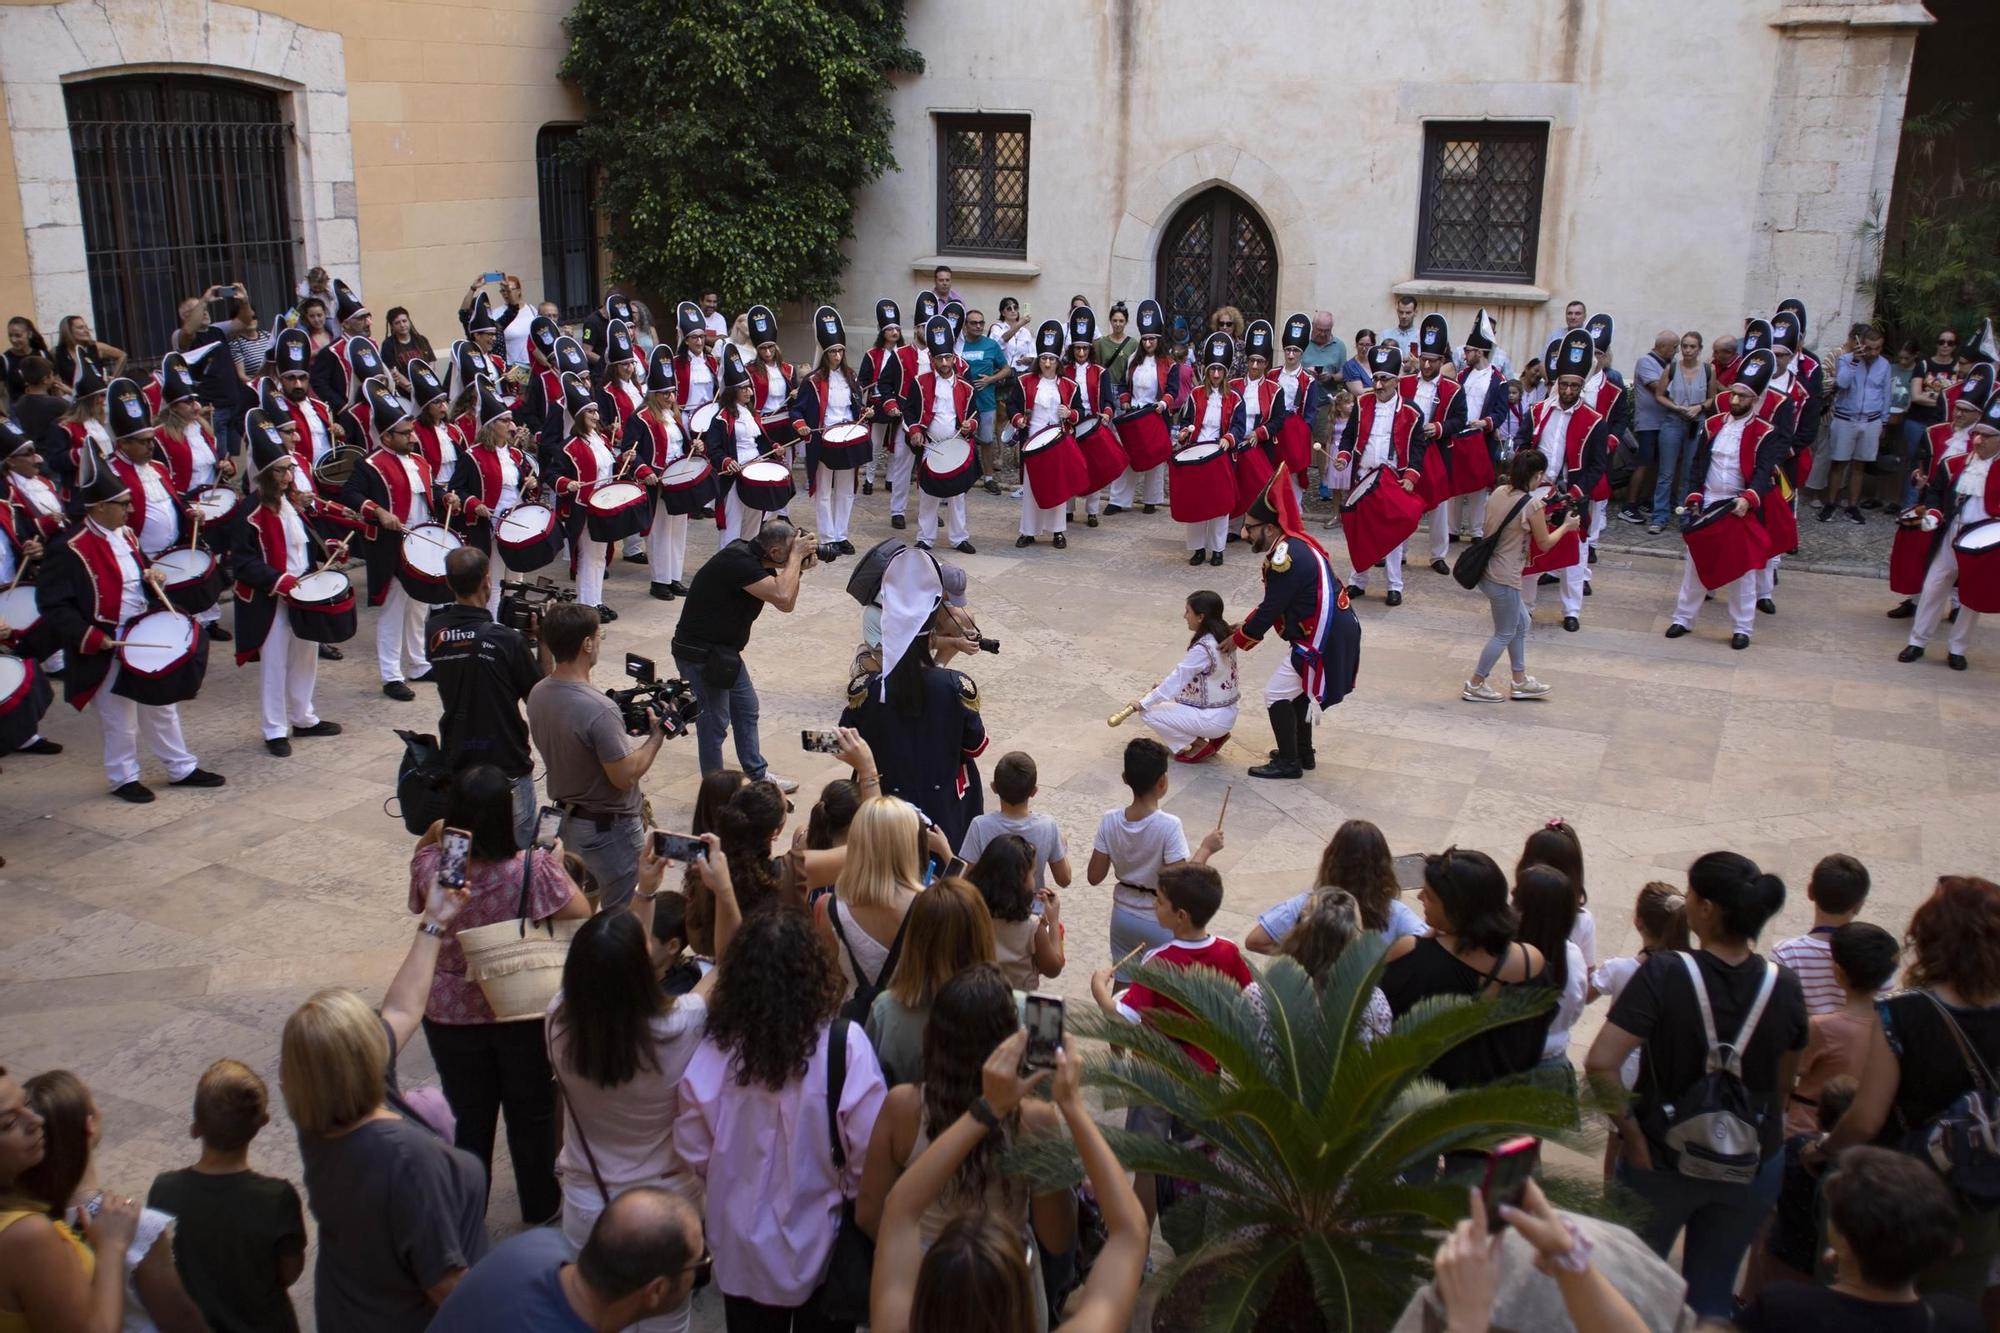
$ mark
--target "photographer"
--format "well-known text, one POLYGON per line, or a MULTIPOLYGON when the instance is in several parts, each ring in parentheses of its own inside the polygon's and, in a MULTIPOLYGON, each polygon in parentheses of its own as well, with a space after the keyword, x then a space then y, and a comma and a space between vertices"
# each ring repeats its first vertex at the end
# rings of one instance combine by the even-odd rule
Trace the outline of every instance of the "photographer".
POLYGON ((492 596, 491 568, 486 554, 468 545, 449 552, 445 559, 446 582, 455 600, 430 612, 425 631, 443 711, 439 725, 440 747, 454 775, 481 764, 492 764, 508 777, 512 785, 513 822, 518 846, 526 848, 533 839, 537 808, 528 730, 520 706, 551 665, 545 646, 538 652, 526 634, 495 622, 487 609, 492 596))
POLYGON ((752 781, 768 777, 788 794, 797 790, 796 782, 769 774, 758 740, 759 701, 742 654, 755 621, 766 604, 788 614, 796 607, 802 570, 812 567, 814 538, 781 519, 767 519, 759 532, 724 544, 695 574, 670 646, 677 670, 692 686, 701 704, 697 725, 701 771, 706 774, 722 768, 722 743, 733 722, 736 733, 736 753, 742 770, 752 781))
POLYGON ((589 680, 602 648, 597 608, 576 602, 560 602, 547 609, 539 630, 542 645, 553 661, 552 673, 535 685, 527 700, 528 726, 543 763, 548 800, 565 811, 558 835, 565 849, 577 855, 601 889, 600 909, 617 910, 628 903, 636 885, 644 830, 639 783, 658 755, 665 736, 660 715, 650 714, 648 735, 631 749, 620 708, 589 680))

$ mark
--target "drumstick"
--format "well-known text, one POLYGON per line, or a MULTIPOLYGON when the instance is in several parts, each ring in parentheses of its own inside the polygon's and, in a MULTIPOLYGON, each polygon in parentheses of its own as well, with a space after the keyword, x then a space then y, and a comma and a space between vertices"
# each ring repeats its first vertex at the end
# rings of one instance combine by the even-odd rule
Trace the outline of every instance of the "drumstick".
POLYGON ((195 549, 198 545, 199 531, 203 516, 203 511, 198 505, 195 506, 190 537, 190 549, 195 549))
POLYGON ((1233 782, 1226 787, 1224 797, 1218 815, 1216 827, 1220 829, 1224 823, 1231 794, 1233 793, 1233 782))
POLYGON ((19 562, 16 573, 7 585, 6 591, 11 592, 19 584, 25 573, 29 561, 24 559, 19 562))

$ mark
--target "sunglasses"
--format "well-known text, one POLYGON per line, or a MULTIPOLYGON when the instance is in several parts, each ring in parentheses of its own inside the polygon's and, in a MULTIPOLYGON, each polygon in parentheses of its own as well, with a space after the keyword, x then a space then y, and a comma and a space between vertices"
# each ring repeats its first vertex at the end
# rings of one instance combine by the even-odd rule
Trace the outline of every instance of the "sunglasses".
POLYGON ((712 1279, 713 1253, 705 1249, 701 1256, 692 1264, 680 1271, 693 1273, 692 1289, 698 1290, 707 1286, 712 1279))
POLYGON ((1957 346, 1957 339, 1954 337, 1942 337, 1937 340, 1939 346, 1957 346))

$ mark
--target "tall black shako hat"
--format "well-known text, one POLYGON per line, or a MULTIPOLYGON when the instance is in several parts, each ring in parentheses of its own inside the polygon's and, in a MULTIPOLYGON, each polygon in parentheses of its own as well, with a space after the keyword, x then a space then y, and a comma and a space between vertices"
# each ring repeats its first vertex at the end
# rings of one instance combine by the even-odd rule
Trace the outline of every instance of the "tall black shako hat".
POLYGON ((955 340, 949 321, 941 314, 931 318, 924 326, 924 340, 926 351, 933 357, 947 357, 952 356, 955 340))
POLYGON ((162 360, 160 368, 161 394, 163 403, 172 404, 195 398, 197 394, 194 378, 185 357, 176 351, 167 353, 162 360))
POLYGON ((409 419, 409 409, 394 392, 386 378, 376 378, 366 381, 363 390, 370 409, 369 427, 377 443, 393 428, 409 419))
POLYGON ((945 303, 939 312, 946 320, 952 332, 955 343, 962 331, 966 314, 966 308, 961 302, 953 300, 945 303))
POLYGON ((79 459, 79 489, 84 507, 130 499, 131 492, 114 471, 99 455, 97 449, 85 449, 79 459))
POLYGON ((344 281, 336 278, 334 282, 335 309, 334 313, 336 322, 343 325, 356 316, 370 313, 368 309, 344 281))
POLYGON ((1581 381, 1589 377, 1594 361, 1596 344, 1588 328, 1568 330, 1556 347, 1553 360, 1548 369, 1553 379, 1572 378, 1581 381))
POLYGON ((925 325, 932 316, 940 313, 940 303, 934 291, 926 289, 918 293, 913 306, 913 318, 919 326, 925 325))
POLYGON ((581 374, 565 373, 563 377, 563 397, 562 406, 572 433, 585 411, 598 409, 598 404, 586 379, 581 374))
POLYGON ((838 311, 830 305, 821 305, 814 313, 813 321, 816 344, 823 351, 838 347, 845 347, 847 339, 843 321, 838 311))
POLYGON ((1252 322, 1245 331, 1244 352, 1245 357, 1260 357, 1268 364, 1273 360, 1273 330, 1269 320, 1259 319, 1252 322))
POLYGON ((684 345, 688 336, 707 332, 705 320, 698 305, 691 301, 681 301, 676 308, 676 324, 679 342, 684 345))
POLYGON ((1136 316, 1136 332, 1138 336, 1155 336, 1164 338, 1168 335, 1163 311, 1156 299, 1144 298, 1138 305, 1136 316))
POLYGON ((1225 332, 1218 330, 1209 335, 1203 345, 1203 368, 1219 365, 1228 368, 1233 364, 1235 357, 1235 344, 1233 338, 1225 332))
POLYGON ((130 378, 122 376, 111 381, 108 387, 107 424, 110 434, 115 441, 142 434, 150 434, 153 428, 146 401, 136 383, 130 378))
POLYGON ((649 357, 645 387, 646 393, 679 392, 675 374, 673 353, 665 344, 655 345, 649 357))
POLYGON ((721 368, 721 389, 726 392, 750 383, 750 376, 734 343, 725 343, 721 368))
POLYGON ((778 344, 777 323, 774 313, 766 306, 760 304, 751 306, 745 316, 749 338, 753 346, 760 347, 778 344))
POLYGON ((1739 355, 1746 356, 1756 350, 1768 350, 1774 343, 1774 330, 1770 321, 1755 316, 1746 320, 1744 331, 1739 341, 1739 355))
POLYGON ((1743 357, 1737 371, 1735 383, 1747 389, 1754 401, 1762 396, 1776 371, 1775 357, 1766 346, 1753 351, 1743 357))
POLYGON ((538 314, 530 324, 529 339, 530 345, 549 364, 554 364, 556 343, 561 334, 558 324, 548 316, 538 314))
POLYGON ((1977 364, 1990 365, 2000 361, 2000 340, 1996 340, 1993 319, 1989 316, 1983 320, 1979 329, 1965 348, 1966 354, 1977 364))
POLYGON ((273 374, 280 375, 291 373, 310 373, 311 337, 307 330, 297 327, 288 327, 278 332, 275 338, 271 370, 273 374))
POLYGON ((1379 343, 1369 351, 1369 369, 1372 377, 1381 375, 1396 376, 1400 375, 1402 367, 1402 357, 1399 349, 1386 343, 1379 343))
POLYGON ((1468 348, 1491 352, 1497 341, 1497 330, 1486 308, 1480 307, 1476 315, 1474 324, 1465 344, 1468 348))
POLYGON ((1447 322, 1441 314, 1433 313, 1423 317, 1419 327, 1418 350, 1419 355, 1446 359, 1450 358, 1451 346, 1447 322))
POLYGON ((1801 343, 1806 337, 1810 328, 1805 304, 1798 297, 1787 297, 1776 306, 1779 312, 1792 314, 1795 318, 1801 343))
POLYGON ((1796 354, 1801 344, 1801 332, 1794 313, 1781 309, 1770 320, 1771 342, 1774 351, 1780 349, 1796 354))
POLYGON ((1583 328, 1591 337, 1595 350, 1600 353, 1610 353, 1614 332, 1614 322, 1612 316, 1605 313, 1591 314, 1583 328))
POLYGON ((587 359, 580 343, 574 336, 564 335, 555 341, 554 368, 562 375, 587 373, 587 359))
POLYGON ((605 361, 610 366, 636 362, 638 358, 629 327, 623 320, 613 319, 607 325, 605 361))
POLYGON ((490 379, 483 376, 478 382, 477 403, 477 424, 481 431, 495 420, 511 419, 512 413, 508 403, 497 395, 490 379))
POLYGON ((430 403, 446 398, 447 391, 428 362, 419 357, 409 359, 406 367, 415 407, 420 414, 430 403))
POLYGON ((1285 348, 1305 348, 1309 343, 1311 323, 1310 318, 1302 312, 1297 312, 1287 316, 1281 336, 1281 345, 1285 348))
POLYGON ((895 301, 889 298, 881 298, 876 302, 875 309, 878 331, 893 326, 900 327, 901 321, 900 309, 895 301))
POLYGON ((1092 309, 1086 304, 1070 310, 1068 318, 1069 344, 1072 348, 1078 345, 1093 345, 1096 337, 1096 318, 1092 309))
POLYGON ((0 418, 0 458, 8 458, 36 449, 35 442, 17 423, 10 419, 0 418))
POLYGON ((481 291, 477 295, 465 326, 468 336, 484 333, 495 334, 499 332, 498 322, 492 311, 489 299, 485 292, 481 291))
POLYGON ((1045 356, 1061 357, 1065 347, 1065 335, 1062 323, 1050 318, 1038 326, 1036 336, 1036 357, 1045 356))
POLYGON ((603 313, 607 321, 614 319, 622 320, 629 325, 633 322, 633 312, 629 299, 622 293, 614 291, 607 294, 603 306, 603 313))
POLYGON ((286 446, 280 430, 266 411, 259 409, 247 413, 245 421, 251 477, 259 475, 280 462, 297 462, 286 446))
POLYGON ((1972 427, 1975 432, 2000 433, 2000 392, 1994 392, 1989 394, 1980 418, 1972 427))
POLYGON ((1983 408, 1995 385, 1996 371, 1994 363, 1983 362, 1974 365, 1959 386, 1960 404, 1970 400, 1975 411, 1983 408))

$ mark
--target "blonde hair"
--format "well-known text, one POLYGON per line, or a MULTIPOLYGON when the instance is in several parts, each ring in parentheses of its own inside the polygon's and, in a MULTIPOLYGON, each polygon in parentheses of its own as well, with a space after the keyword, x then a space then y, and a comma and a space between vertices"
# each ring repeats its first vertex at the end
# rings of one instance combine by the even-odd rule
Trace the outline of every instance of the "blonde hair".
POLYGON ((845 862, 835 885, 840 902, 856 907, 894 907, 899 886, 912 892, 920 891, 918 852, 921 839, 921 824, 915 807, 896 797, 882 796, 863 802, 850 825, 845 862))
POLYGON ((391 1053, 388 1035, 379 1014, 354 990, 332 987, 315 994, 297 1008, 285 1023, 281 1042, 280 1069, 281 1090, 291 1118, 300 1132, 321 1135, 356 1123, 377 1109, 384 1101, 386 1072, 391 1053))

